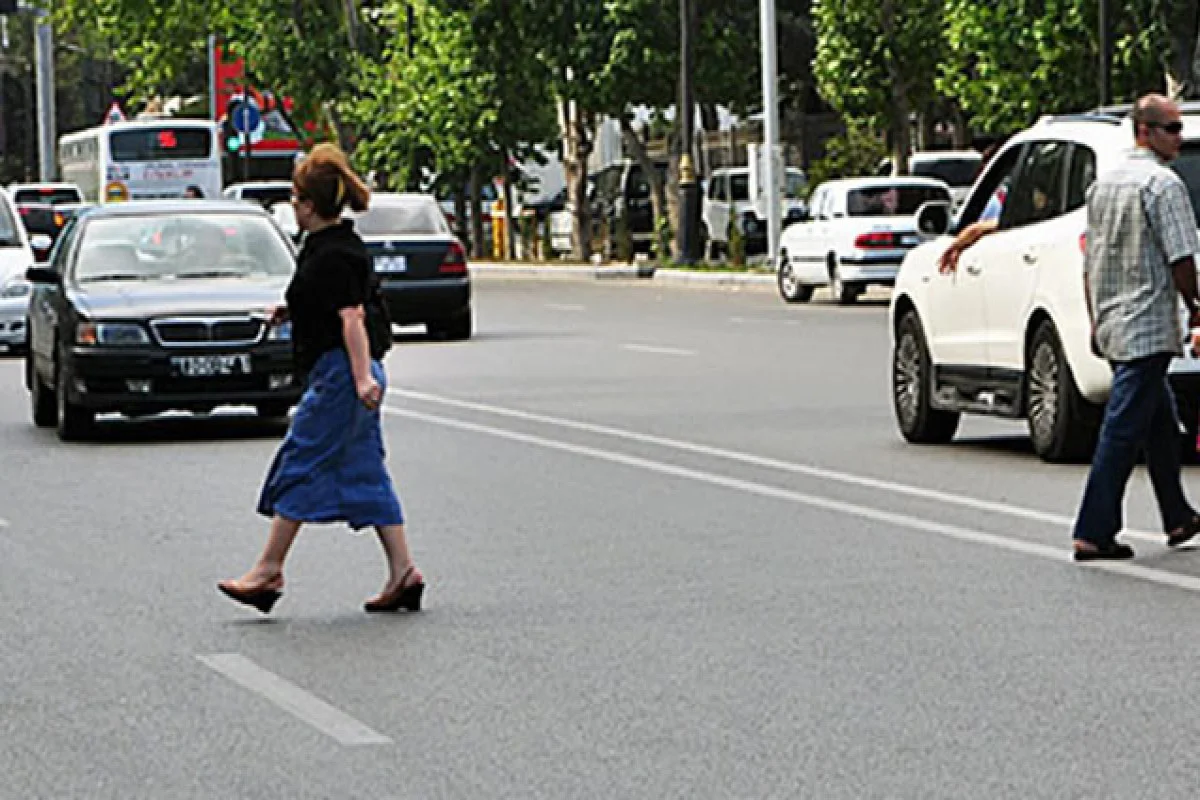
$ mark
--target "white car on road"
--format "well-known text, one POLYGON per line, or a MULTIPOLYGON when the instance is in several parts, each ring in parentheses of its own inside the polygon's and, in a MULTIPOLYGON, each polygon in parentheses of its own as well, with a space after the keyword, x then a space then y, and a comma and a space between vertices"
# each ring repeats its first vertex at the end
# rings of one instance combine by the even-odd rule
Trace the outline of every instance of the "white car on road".
MULTIPOLYGON (((954 274, 939 274, 938 261, 951 239, 943 235, 913 251, 903 263, 892 298, 893 395, 896 418, 904 438, 915 443, 944 443, 953 437, 962 413, 978 413, 1027 420, 1035 452, 1048 461, 1087 459, 1094 445, 1111 384, 1111 367, 1090 351, 1090 326, 1083 286, 1083 253, 1086 222, 1085 192, 1098 175, 1118 164, 1135 142, 1130 120, 1111 112, 1047 118, 1012 138, 989 163, 955 221, 951 233, 975 221, 1000 187, 1008 189, 997 229, 963 253, 954 274)), ((1175 359, 1169 373, 1194 452, 1200 390, 1200 361, 1190 355, 1175 359)), ((1174 164, 1190 190, 1193 204, 1200 208, 1200 110, 1185 109, 1182 154, 1174 164)), ((916 220, 921 231, 943 229, 947 218, 944 208, 926 207, 916 220)))
POLYGON ((901 262, 908 251, 919 244, 921 240, 914 225, 914 212, 928 202, 951 203, 950 190, 943 181, 913 177, 873 177, 832 180, 818 185, 810 198, 810 219, 789 226, 782 232, 777 275, 781 296, 789 303, 807 302, 817 287, 829 285, 834 297, 840 304, 852 304, 869 284, 892 285, 901 262))

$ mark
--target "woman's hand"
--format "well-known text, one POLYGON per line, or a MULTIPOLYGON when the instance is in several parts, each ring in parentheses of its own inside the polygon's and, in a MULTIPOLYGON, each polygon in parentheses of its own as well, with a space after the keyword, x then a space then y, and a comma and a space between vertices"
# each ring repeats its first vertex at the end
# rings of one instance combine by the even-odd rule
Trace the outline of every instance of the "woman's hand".
POLYGON ((356 381, 356 391, 360 400, 368 410, 374 411, 381 405, 383 394, 381 387, 372 377, 369 376, 362 380, 356 381))

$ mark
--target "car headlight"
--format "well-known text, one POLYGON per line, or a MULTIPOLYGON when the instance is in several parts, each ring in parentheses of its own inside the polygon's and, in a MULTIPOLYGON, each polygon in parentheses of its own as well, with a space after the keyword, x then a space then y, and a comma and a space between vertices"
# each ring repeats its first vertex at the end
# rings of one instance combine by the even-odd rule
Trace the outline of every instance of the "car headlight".
POLYGON ((290 320, 285 320, 269 326, 267 334, 267 340, 277 342, 290 342, 292 338, 292 324, 290 320))
POLYGON ((85 322, 78 325, 76 332, 76 344, 82 345, 129 346, 146 345, 150 343, 149 336, 140 325, 128 323, 97 323, 85 322))

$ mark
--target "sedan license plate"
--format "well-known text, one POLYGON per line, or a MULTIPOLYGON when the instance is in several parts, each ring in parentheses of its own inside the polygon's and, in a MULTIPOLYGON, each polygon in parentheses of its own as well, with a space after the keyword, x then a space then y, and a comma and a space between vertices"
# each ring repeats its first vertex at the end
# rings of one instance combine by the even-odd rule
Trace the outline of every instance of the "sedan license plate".
POLYGON ((214 355, 173 356, 170 361, 175 374, 184 377, 206 377, 240 375, 250 374, 251 370, 251 360, 249 354, 224 354, 214 355))
POLYGON ((374 260, 374 264, 376 272, 381 273, 403 273, 407 271, 407 260, 405 255, 390 255, 388 256, 377 256, 374 260))

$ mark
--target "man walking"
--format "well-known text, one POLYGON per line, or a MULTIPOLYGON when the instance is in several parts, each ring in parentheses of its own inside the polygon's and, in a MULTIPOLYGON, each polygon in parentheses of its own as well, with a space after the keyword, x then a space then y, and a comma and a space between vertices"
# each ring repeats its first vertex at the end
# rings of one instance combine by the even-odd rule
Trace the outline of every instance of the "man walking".
POLYGON ((1167 373, 1172 358, 1182 353, 1183 332, 1180 328, 1177 293, 1182 296, 1193 326, 1200 325, 1200 312, 1194 256, 1200 249, 1196 220, 1185 184, 1166 164, 1178 156, 1183 139, 1179 106, 1159 94, 1140 98, 1132 111, 1136 146, 1119 167, 1101 176, 1088 195, 1085 269, 1085 293, 1092 325, 1093 349, 1113 366, 1113 383, 1097 446, 1074 531, 1074 556, 1077 561, 1133 558, 1133 549, 1115 540, 1123 524, 1122 506, 1126 485, 1139 455, 1143 450, 1169 546, 1181 545, 1200 532, 1200 518, 1185 497, 1181 482, 1179 421, 1167 373))

